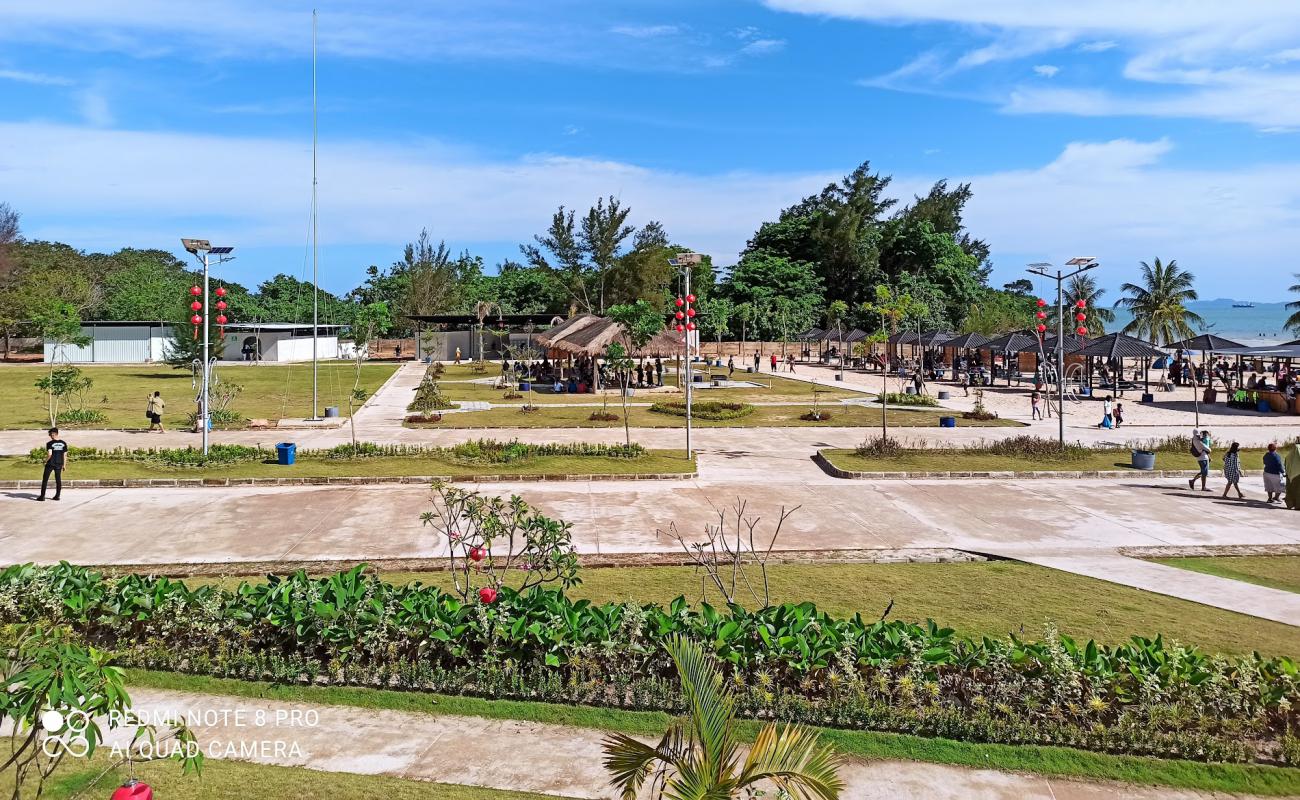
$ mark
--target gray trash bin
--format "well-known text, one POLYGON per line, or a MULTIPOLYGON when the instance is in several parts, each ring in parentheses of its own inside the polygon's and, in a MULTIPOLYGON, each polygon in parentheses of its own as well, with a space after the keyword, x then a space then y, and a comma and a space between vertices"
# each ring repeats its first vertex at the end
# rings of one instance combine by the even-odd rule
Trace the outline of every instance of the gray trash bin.
POLYGON ((1142 450, 1133 450, 1131 457, 1131 464, 1134 469, 1145 471, 1149 471, 1154 470, 1156 457, 1154 452, 1142 450))
POLYGON ((339 417, 339 407, 330 406, 325 408, 325 418, 335 418, 339 417))

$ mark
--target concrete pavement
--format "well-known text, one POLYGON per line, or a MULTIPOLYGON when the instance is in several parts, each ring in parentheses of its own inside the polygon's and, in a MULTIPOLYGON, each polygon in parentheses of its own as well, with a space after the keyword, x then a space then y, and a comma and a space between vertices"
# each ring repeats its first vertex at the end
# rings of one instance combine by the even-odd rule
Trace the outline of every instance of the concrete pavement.
MULTIPOLYGON (((133 690, 134 709, 148 720, 187 716, 206 757, 322 770, 595 799, 616 797, 602 764, 603 731, 533 722, 252 699, 157 690, 133 690)), ((1067 800, 1210 800, 1223 794, 1115 783, 1100 783, 908 761, 864 761, 850 758, 840 771, 845 800, 1067 800)), ((105 744, 127 744, 129 730, 109 731, 105 744)))

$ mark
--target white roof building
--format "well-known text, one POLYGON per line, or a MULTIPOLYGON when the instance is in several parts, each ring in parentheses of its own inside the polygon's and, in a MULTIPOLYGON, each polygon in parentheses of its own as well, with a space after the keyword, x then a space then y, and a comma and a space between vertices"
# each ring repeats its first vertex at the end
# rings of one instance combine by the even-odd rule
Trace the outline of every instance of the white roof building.
MULTIPOLYGON (((164 360, 173 335, 173 323, 157 321, 90 321, 82 324, 82 335, 90 340, 85 346, 60 344, 47 340, 44 346, 44 360, 71 363, 151 363, 164 360)), ((310 361, 313 355, 312 326, 293 323, 239 323, 225 325, 224 347, 218 358, 228 361, 259 361, 282 363, 310 361)), ((338 325, 321 324, 316 342, 317 358, 322 360, 339 359, 338 325)))

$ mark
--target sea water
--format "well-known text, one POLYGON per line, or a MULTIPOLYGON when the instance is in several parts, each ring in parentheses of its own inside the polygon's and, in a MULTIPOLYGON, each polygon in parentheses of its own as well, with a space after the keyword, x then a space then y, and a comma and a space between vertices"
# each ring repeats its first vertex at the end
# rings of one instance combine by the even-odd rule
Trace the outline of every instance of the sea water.
MULTIPOLYGON (((1202 317, 1207 322, 1203 330, 1197 328, 1196 333, 1211 333, 1245 345, 1265 345, 1290 342, 1300 339, 1300 331, 1288 331, 1285 327, 1285 322, 1294 311, 1286 309, 1286 303, 1257 303, 1251 308, 1233 307, 1234 300, 1211 300, 1188 303, 1188 308, 1202 317)), ((1131 314, 1121 309, 1115 309, 1116 321, 1106 326, 1108 332, 1120 330, 1131 320, 1131 314)))

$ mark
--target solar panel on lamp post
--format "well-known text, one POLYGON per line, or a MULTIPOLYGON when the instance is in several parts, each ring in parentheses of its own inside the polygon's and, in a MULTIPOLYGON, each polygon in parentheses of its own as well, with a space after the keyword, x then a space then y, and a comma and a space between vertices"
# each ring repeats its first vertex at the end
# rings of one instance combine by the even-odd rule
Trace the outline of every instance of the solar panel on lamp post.
POLYGON ((1057 289, 1056 308, 1058 320, 1058 333, 1055 344, 1056 377, 1058 400, 1058 427, 1060 448, 1065 448, 1064 400, 1065 391, 1064 382, 1065 377, 1064 364, 1064 328, 1063 285, 1064 281, 1100 265, 1094 257, 1073 257, 1066 262, 1067 266, 1077 267, 1074 271, 1066 273, 1058 268, 1053 275, 1047 271, 1052 265, 1043 261, 1028 265, 1029 272, 1055 281, 1057 289))

